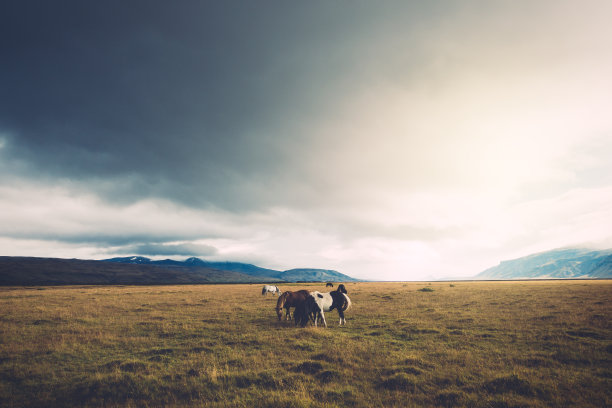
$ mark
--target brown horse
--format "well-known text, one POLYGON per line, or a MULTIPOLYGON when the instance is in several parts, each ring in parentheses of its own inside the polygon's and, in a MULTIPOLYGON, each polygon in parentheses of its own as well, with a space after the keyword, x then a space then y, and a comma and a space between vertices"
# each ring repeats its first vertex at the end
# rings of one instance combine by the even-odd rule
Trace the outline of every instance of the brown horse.
POLYGON ((295 292, 287 291, 284 292, 279 296, 276 307, 276 311, 279 321, 283 320, 282 319, 282 309, 284 308, 286 312, 286 321, 291 319, 290 307, 296 307, 300 304, 306 301, 306 299, 310 296, 310 292, 306 290, 300 290, 295 292))

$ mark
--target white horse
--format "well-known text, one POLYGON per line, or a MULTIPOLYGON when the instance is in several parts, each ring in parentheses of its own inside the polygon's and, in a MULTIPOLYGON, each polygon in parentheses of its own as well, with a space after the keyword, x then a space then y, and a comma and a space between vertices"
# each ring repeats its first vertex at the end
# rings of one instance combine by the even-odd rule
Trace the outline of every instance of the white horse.
POLYGON ((262 295, 266 295, 268 292, 279 295, 282 294, 282 293, 278 287, 276 286, 268 285, 264 285, 262 289, 262 295))
POLYGON ((325 293, 321 293, 317 291, 313 291, 309 300, 310 307, 307 307, 307 313, 314 313, 314 326, 317 327, 317 323, 318 317, 320 317, 325 327, 327 328, 324 312, 328 312, 334 309, 337 310, 340 318, 339 325, 345 325, 346 323, 344 313, 347 310, 351 307, 351 301, 347 294, 337 291, 325 293))

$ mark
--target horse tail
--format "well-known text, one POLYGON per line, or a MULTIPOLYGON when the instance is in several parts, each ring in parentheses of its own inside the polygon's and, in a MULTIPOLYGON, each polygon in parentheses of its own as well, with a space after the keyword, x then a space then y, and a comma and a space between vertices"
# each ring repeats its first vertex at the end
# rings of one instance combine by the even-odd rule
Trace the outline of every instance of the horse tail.
POLYGON ((348 295, 344 294, 343 295, 345 299, 345 302, 342 308, 342 311, 344 311, 348 310, 351 306, 352 304, 348 295))
POLYGON ((262 295, 265 295, 266 294, 266 290, 265 285, 262 289, 262 295))

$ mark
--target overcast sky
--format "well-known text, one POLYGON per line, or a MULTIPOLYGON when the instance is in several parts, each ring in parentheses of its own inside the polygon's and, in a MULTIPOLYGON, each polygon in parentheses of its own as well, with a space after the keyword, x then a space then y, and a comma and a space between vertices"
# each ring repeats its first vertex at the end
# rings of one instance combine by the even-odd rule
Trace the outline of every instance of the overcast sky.
POLYGON ((360 279, 405 280, 474 275, 502 260, 569 245, 612 246, 612 2, 603 1, 219 1, 14 1, 0 4, 0 255, 101 259, 129 255, 182 259, 188 256, 246 262, 281 270, 304 266, 333 269, 360 279))

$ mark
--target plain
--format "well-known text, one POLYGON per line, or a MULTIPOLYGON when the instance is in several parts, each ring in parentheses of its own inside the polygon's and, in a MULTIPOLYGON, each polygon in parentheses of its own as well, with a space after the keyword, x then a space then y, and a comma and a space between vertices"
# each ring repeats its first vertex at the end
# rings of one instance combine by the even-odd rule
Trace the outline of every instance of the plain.
MULTIPOLYGON (((107 286, 0 288, 0 407, 96 406, 326 407, 341 406, 370 407, 374 406, 505 407, 612 407, 612 281, 523 281, 517 282, 346 283, 353 306, 346 314, 347 325, 339 328, 336 311, 327 314, 329 328, 296 328, 292 322, 278 321, 274 309, 277 297, 261 295, 261 285, 107 286)), ((298 284, 280 287, 284 290, 308 289, 326 291, 324 284, 298 284)))

